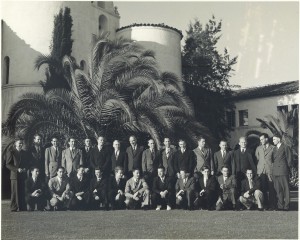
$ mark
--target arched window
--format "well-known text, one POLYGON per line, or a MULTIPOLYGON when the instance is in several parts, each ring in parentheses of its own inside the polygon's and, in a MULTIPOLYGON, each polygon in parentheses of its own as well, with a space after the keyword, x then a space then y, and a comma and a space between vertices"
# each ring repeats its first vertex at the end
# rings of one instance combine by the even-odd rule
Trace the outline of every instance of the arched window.
POLYGON ((80 69, 84 71, 86 70, 86 62, 83 60, 81 60, 80 63, 80 69))
POLYGON ((104 32, 108 30, 107 18, 103 15, 100 15, 99 18, 99 31, 100 31, 104 32))
POLYGON ((3 82, 4 84, 8 84, 9 82, 9 78, 10 62, 10 58, 7 56, 4 57, 3 70, 3 82))

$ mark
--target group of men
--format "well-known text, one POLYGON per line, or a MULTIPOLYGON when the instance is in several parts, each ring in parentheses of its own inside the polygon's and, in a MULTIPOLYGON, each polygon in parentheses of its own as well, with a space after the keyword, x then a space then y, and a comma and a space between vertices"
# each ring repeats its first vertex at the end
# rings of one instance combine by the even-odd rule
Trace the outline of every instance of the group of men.
POLYGON ((273 136, 274 145, 270 144, 268 135, 263 133, 260 137, 261 145, 255 150, 255 156, 248 150, 245 136, 239 139, 239 150, 229 151, 225 140, 220 141, 220 150, 213 154, 210 148, 206 146, 206 142, 203 136, 198 137, 198 147, 193 150, 187 149, 185 140, 179 140, 177 149, 171 146, 170 138, 164 138, 162 150, 158 150, 153 139, 149 140, 147 149, 139 145, 135 136, 128 137, 130 145, 124 152, 121 148, 120 141, 114 140, 112 149, 105 144, 105 138, 101 136, 97 138, 97 146, 92 147, 91 139, 86 138, 82 149, 76 148, 76 138, 69 138, 68 143, 69 147, 63 150, 58 146, 58 139, 54 137, 51 142, 52 146, 44 149, 41 144, 41 135, 35 134, 33 141, 33 146, 26 151, 22 149, 23 139, 16 139, 14 149, 7 155, 6 166, 11 172, 11 211, 37 210, 60 210, 67 209, 71 210, 106 209, 148 209, 152 207, 157 210, 164 208, 170 210, 175 207, 192 210, 196 209, 219 210, 231 209, 236 210, 248 209, 269 210, 289 210, 289 186, 288 181, 289 169, 292 163, 291 150, 281 142, 281 136, 273 136))

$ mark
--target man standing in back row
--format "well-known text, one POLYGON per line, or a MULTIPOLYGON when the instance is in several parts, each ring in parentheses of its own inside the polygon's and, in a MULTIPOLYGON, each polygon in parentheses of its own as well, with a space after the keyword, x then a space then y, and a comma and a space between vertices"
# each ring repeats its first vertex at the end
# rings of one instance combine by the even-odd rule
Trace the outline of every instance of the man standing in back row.
POLYGON ((276 195, 272 178, 272 159, 271 159, 274 146, 270 144, 269 143, 269 139, 268 134, 264 133, 260 135, 260 139, 261 145, 257 147, 255 154, 258 163, 257 164, 257 174, 260 178, 261 182, 261 189, 264 195, 264 201, 270 211, 275 209, 275 205, 276 195))
POLYGON ((274 135, 273 140, 275 146, 272 153, 272 158, 273 166, 272 173, 274 184, 275 192, 276 190, 278 200, 277 205, 277 210, 282 211, 288 211, 289 207, 290 198, 289 193, 289 169, 292 165, 292 157, 290 148, 286 145, 281 142, 281 136, 277 135, 274 135))

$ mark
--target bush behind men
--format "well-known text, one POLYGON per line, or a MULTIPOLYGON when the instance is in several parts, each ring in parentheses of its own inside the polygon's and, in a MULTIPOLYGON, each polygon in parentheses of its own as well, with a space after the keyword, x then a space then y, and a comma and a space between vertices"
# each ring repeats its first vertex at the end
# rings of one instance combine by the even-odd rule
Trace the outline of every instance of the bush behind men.
POLYGON ((51 141, 52 146, 45 150, 45 159, 39 155, 43 152, 40 142, 40 135, 34 135, 34 145, 27 154, 22 148, 23 139, 16 139, 15 147, 6 160, 6 165, 11 171, 12 198, 11 211, 26 210, 26 202, 29 210, 33 210, 32 197, 41 198, 37 205, 38 210, 43 210, 44 203, 48 200, 53 210, 62 210, 66 209, 77 210, 99 209, 102 205, 107 211, 110 205, 112 209, 135 208, 149 209, 151 206, 158 210, 165 208, 169 211, 175 207, 175 202, 178 207, 191 210, 197 209, 218 210, 234 209, 239 210, 244 206, 249 210, 254 203, 258 203, 258 211, 263 209, 263 201, 266 200, 269 210, 273 210, 276 200, 275 191, 271 190, 273 183, 278 197, 277 209, 288 210, 289 204, 288 169, 291 165, 290 149, 281 143, 281 139, 275 135, 273 139, 278 149, 273 151, 274 147, 267 143, 268 136, 264 134, 259 137, 262 145, 257 148, 255 155, 258 161, 257 172, 259 176, 255 176, 256 170, 252 156, 247 147, 246 138, 241 137, 239 141, 240 149, 233 151, 228 151, 226 141, 220 141, 220 150, 214 154, 206 145, 205 138, 201 136, 198 139, 198 147, 193 151, 187 148, 185 140, 178 140, 179 150, 171 146, 170 138, 164 138, 165 149, 160 150, 156 148, 153 139, 148 140, 149 149, 145 149, 137 144, 136 136, 129 136, 130 145, 125 152, 120 148, 121 142, 114 139, 112 151, 105 143, 105 137, 99 136, 97 140, 97 146, 93 149, 89 138, 85 139, 85 147, 81 149, 76 148, 76 139, 71 137, 68 141, 69 147, 62 151, 58 145, 58 139, 54 137, 51 141), (26 190, 25 182, 33 186, 37 178, 41 184, 45 182, 44 178, 40 172, 45 172, 47 183, 38 189, 39 193, 26 190), (34 177, 27 180, 26 172, 30 169, 34 177), (285 163, 283 171, 281 164, 285 163), (21 177, 14 177, 16 173, 21 177))

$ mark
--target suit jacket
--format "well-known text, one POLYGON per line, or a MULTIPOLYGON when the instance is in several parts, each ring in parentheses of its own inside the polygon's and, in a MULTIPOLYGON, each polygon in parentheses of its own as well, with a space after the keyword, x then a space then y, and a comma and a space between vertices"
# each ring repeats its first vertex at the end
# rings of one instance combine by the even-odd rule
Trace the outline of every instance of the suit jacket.
POLYGON ((104 193, 106 194, 108 190, 108 182, 106 178, 102 177, 99 182, 98 180, 97 182, 97 178, 95 177, 91 180, 90 185, 90 191, 92 195, 93 193, 93 192, 96 188, 97 192, 96 195, 98 195, 97 193, 105 192, 104 193))
POLYGON ((79 192, 84 192, 85 194, 89 193, 89 182, 86 176, 84 174, 81 182, 80 180, 79 180, 77 176, 78 175, 74 175, 74 176, 70 178, 70 191, 71 191, 75 194, 79 192))
POLYGON ((248 178, 244 179, 243 180, 241 184, 241 195, 242 197, 244 193, 248 191, 250 195, 254 193, 256 189, 257 190, 261 190, 261 185, 260 178, 258 177, 256 177, 252 179, 253 183, 252 182, 253 187, 251 189, 250 186, 248 178))
POLYGON ((194 177, 189 177, 185 185, 183 182, 183 179, 181 178, 177 179, 177 181, 175 187, 176 192, 177 194, 180 190, 189 191, 194 191, 195 189, 195 181, 194 177))
POLYGON ((142 156, 144 149, 145 148, 141 146, 137 146, 136 151, 133 151, 132 146, 129 146, 126 151, 128 159, 128 168, 127 166, 128 171, 132 171, 133 168, 137 168, 141 170, 142 170, 142 156))
POLYGON ((272 153, 272 157, 273 167, 272 172, 273 176, 276 176, 289 175, 289 168, 292 167, 292 158, 291 149, 287 146, 282 143, 279 148, 279 149, 275 146, 272 153))
POLYGON ((120 166, 123 167, 125 174, 128 170, 128 161, 126 152, 125 152, 121 150, 120 150, 117 159, 115 153, 115 151, 114 150, 111 156, 111 163, 112 165, 111 168, 113 172, 116 166, 120 166))
POLYGON ((223 158, 222 155, 221 150, 214 153, 214 164, 216 173, 220 173, 221 171, 222 166, 226 165, 227 166, 229 167, 229 171, 232 172, 234 162, 233 161, 233 152, 227 150, 225 155, 223 158))
POLYGON ((233 172, 231 173, 236 175, 242 172, 245 172, 248 165, 253 171, 253 173, 256 173, 256 167, 253 160, 252 155, 248 149, 246 149, 246 151, 244 153, 241 152, 241 149, 237 149, 239 150, 235 150, 233 154, 234 162, 232 171, 233 169, 233 172), (241 158, 243 157, 242 154, 243 154, 245 159, 246 159, 246 162, 242 162, 241 158))
POLYGON ((217 179, 213 176, 210 175, 206 183, 206 186, 204 186, 204 178, 202 175, 199 179, 199 192, 204 189, 204 190, 209 191, 218 191, 219 187, 219 185, 217 179))
POLYGON ((31 167, 35 166, 39 168, 41 174, 44 174, 45 172, 45 149, 42 147, 40 147, 40 151, 38 153, 35 146, 31 146, 29 149, 30 160, 30 165, 31 167))
POLYGON ((133 177, 126 182, 125 191, 125 195, 126 197, 130 197, 137 192, 143 193, 144 191, 149 189, 149 188, 146 182, 143 178, 140 178, 136 184, 135 181, 133 177))
POLYGON ((176 152, 175 159, 175 169, 177 174, 180 170, 181 169, 183 169, 192 174, 194 171, 196 163, 195 162, 195 156, 193 151, 186 149, 184 153, 182 153, 180 149, 176 152))
POLYGON ((161 164, 165 167, 166 173, 167 176, 171 177, 175 177, 177 172, 176 171, 175 161, 176 150, 174 148, 170 148, 169 156, 167 157, 166 151, 165 149, 161 151, 161 164))
POLYGON ((123 191, 125 194, 125 190, 126 182, 127 182, 125 178, 121 178, 118 184, 114 176, 113 176, 110 178, 109 187, 110 194, 117 195, 118 191, 119 190, 123 191))
POLYGON ((105 174, 109 174, 111 171, 111 157, 110 152, 108 148, 104 146, 102 148, 100 152, 97 145, 96 147, 92 149, 91 156, 91 162, 90 160, 91 166, 93 172, 95 168, 100 167, 104 173, 105 174))
POLYGON ((82 155, 82 160, 84 167, 89 168, 91 168, 91 154, 93 150, 92 146, 91 148, 90 146, 89 151, 86 151, 86 149, 84 146, 82 149, 81 147, 82 155))
POLYGON ((27 179, 25 183, 25 193, 26 199, 28 199, 32 193, 36 190, 41 189, 41 194, 44 195, 46 194, 46 188, 43 180, 38 177, 35 183, 32 178, 33 177, 31 177, 27 179))
POLYGON ((152 186, 152 191, 158 194, 160 194, 161 191, 163 191, 167 190, 169 193, 172 192, 173 188, 172 187, 172 182, 171 178, 170 178, 166 176, 165 177, 164 182, 162 182, 161 178, 158 176, 154 178, 152 186))
POLYGON ((202 152, 198 147, 193 150, 195 154, 196 160, 195 158, 196 162, 195 171, 200 172, 201 172, 201 168, 205 165, 209 167, 210 167, 211 171, 214 171, 214 165, 212 153, 210 148, 206 148, 206 147, 202 149, 202 152))
POLYGON ((159 153, 155 148, 152 156, 152 154, 150 150, 151 149, 147 149, 143 151, 142 158, 142 170, 143 172, 147 172, 156 173, 157 171, 157 169, 160 163, 160 157, 159 153))
POLYGON ((10 171, 10 179, 12 180, 16 180, 20 177, 22 177, 26 178, 26 174, 25 172, 21 173, 18 172, 18 168, 25 168, 27 171, 29 168, 29 157, 27 152, 21 149, 22 150, 18 151, 14 148, 8 153, 6 161, 6 166, 10 171))
POLYGON ((59 183, 57 176, 55 176, 49 180, 48 185, 50 192, 51 196, 53 197, 54 193, 55 194, 61 197, 64 192, 67 193, 71 190, 70 189, 69 179, 65 177, 63 177, 61 183, 59 183))
POLYGON ((72 172, 76 172, 78 166, 83 164, 82 154, 82 150, 75 148, 73 154, 69 147, 68 149, 63 150, 62 155, 62 165, 66 170, 68 177, 72 172))
POLYGON ((232 193, 231 189, 236 189, 237 185, 236 179, 234 175, 229 176, 224 183, 224 179, 223 175, 222 175, 218 177, 218 180, 219 186, 223 185, 223 191, 220 187, 219 192, 219 196, 222 196, 223 200, 226 200, 232 193))
POLYGON ((62 152, 60 148, 57 147, 57 153, 55 150, 53 146, 45 149, 45 171, 46 175, 50 175, 50 177, 52 177, 56 175, 57 168, 62 165, 61 164, 62 152))
POLYGON ((255 155, 256 158, 258 163, 257 164, 257 174, 266 174, 270 175, 271 174, 272 164, 272 153, 274 146, 270 144, 269 144, 268 148, 265 151, 264 149, 262 145, 261 145, 256 148, 255 155))

